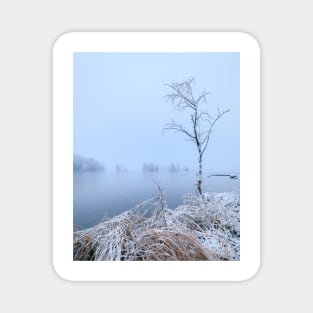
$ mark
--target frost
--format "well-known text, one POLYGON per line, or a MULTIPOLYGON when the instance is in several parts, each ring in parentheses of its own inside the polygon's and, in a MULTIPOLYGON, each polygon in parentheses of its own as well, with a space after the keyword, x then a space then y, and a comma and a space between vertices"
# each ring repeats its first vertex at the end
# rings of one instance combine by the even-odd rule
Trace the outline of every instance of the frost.
POLYGON ((215 261, 230 260, 240 260, 240 196, 238 192, 228 193, 205 193, 201 198, 187 193, 184 197, 182 205, 173 210, 168 208, 163 192, 160 188, 158 195, 111 219, 103 222, 91 228, 74 232, 73 253, 74 260, 116 261, 126 260, 130 261, 141 260, 211 260, 215 261))

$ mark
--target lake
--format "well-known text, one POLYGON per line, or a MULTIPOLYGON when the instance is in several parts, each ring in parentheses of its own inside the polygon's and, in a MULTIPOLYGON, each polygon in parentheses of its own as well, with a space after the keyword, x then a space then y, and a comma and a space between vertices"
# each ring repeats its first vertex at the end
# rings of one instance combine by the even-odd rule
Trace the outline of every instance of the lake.
MULTIPOLYGON (((157 191, 157 187, 156 182, 160 184, 164 189, 168 206, 172 209, 181 204, 183 195, 187 193, 196 193, 195 190, 196 177, 194 172, 190 171, 180 171, 176 172, 164 171, 153 172, 133 171, 122 172, 108 171, 100 172, 75 172, 73 178, 73 213, 74 225, 81 229, 91 227, 99 223, 105 215, 110 218, 123 212, 133 207, 137 204, 156 195, 157 191)), ((224 192, 239 191, 240 179, 231 179, 226 176, 214 176, 208 177, 209 173, 203 175, 204 179, 203 186, 204 191, 224 192)), ((238 173, 235 174, 239 177, 238 173)))

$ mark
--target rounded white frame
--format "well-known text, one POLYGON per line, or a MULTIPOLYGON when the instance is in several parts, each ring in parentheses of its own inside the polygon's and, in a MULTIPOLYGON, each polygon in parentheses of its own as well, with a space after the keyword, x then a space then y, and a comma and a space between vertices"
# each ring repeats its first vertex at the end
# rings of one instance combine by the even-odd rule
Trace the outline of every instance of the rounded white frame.
POLYGON ((249 34, 237 32, 74 32, 65 34, 58 38, 53 47, 53 265, 55 270, 62 278, 73 281, 237 281, 249 279, 258 271, 260 264, 260 48, 256 40, 249 34), (73 174, 72 170, 73 142, 73 52, 240 52, 240 191, 241 201, 240 216, 241 239, 240 246, 241 254, 240 261, 201 261, 189 262, 183 261, 161 262, 154 261, 144 262, 115 262, 107 261, 101 262, 73 261, 73 174))

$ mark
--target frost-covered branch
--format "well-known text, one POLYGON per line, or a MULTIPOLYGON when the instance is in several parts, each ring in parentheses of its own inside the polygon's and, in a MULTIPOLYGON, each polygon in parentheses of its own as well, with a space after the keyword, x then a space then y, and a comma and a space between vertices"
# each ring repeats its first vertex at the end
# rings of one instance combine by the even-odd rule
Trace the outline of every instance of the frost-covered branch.
POLYGON ((178 124, 173 121, 172 122, 165 125, 164 130, 173 130, 177 132, 180 132, 186 135, 193 141, 195 141, 196 138, 195 137, 192 133, 187 130, 180 124, 178 124))

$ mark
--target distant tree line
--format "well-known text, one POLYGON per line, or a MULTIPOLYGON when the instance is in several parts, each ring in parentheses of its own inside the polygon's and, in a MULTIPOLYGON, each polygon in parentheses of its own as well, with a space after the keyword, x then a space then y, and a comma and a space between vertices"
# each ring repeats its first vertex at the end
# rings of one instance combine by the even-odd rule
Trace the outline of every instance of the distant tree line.
POLYGON ((179 165, 175 165, 173 162, 168 168, 169 171, 172 172, 176 172, 180 171, 180 169, 179 165))
POLYGON ((119 164, 117 164, 116 167, 116 172, 127 172, 128 171, 127 167, 119 164))
POLYGON ((149 163, 144 163, 142 167, 142 171, 147 172, 156 172, 160 170, 166 170, 172 172, 178 172, 183 171, 188 172, 189 170, 189 169, 186 165, 184 168, 180 168, 180 167, 178 164, 172 163, 167 167, 161 167, 160 169, 159 165, 158 165, 151 162, 149 163))
POLYGON ((73 159, 73 168, 74 172, 96 171, 102 171, 104 170, 104 166, 98 161, 92 158, 87 158, 77 154, 74 154, 73 159))
POLYGON ((145 172, 155 172, 159 171, 159 166, 157 164, 149 163, 144 163, 142 169, 145 172))
POLYGON ((189 169, 186 165, 182 170, 179 165, 172 163, 171 163, 168 168, 169 171, 172 172, 176 172, 183 171, 188 172, 189 170, 189 169))

